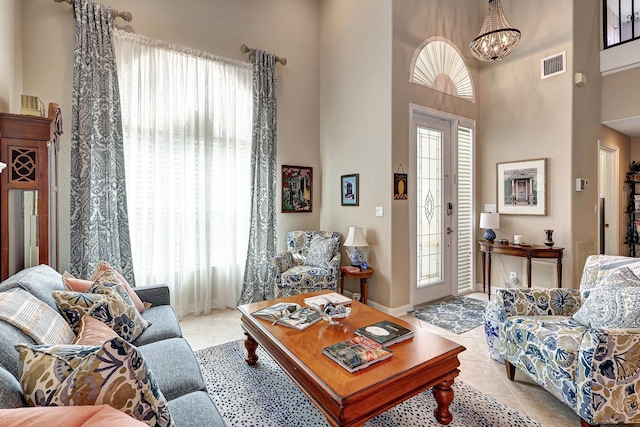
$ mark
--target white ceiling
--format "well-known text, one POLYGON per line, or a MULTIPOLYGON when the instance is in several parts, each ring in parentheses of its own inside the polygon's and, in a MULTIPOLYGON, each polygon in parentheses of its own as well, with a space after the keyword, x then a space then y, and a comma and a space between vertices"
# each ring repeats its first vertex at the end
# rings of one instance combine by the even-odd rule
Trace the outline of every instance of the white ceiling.
POLYGON ((611 128, 631 137, 640 137, 640 117, 634 117, 630 118, 605 122, 603 124, 611 128))

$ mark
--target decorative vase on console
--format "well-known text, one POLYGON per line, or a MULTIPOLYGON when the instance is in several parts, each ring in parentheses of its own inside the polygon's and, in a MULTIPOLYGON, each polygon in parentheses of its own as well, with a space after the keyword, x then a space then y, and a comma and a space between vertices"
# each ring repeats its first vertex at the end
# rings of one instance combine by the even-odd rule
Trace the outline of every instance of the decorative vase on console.
POLYGON ((555 230, 549 229, 545 229, 546 237, 546 239, 544 243, 549 248, 553 246, 554 244, 552 237, 553 231, 555 230))

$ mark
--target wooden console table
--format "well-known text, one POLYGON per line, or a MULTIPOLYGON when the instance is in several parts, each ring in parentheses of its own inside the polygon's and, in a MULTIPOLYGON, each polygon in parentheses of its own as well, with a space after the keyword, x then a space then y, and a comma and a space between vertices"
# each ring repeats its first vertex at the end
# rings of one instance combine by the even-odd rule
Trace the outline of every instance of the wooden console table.
POLYGON ((562 288, 562 261, 564 248, 558 247, 548 247, 540 245, 527 245, 501 244, 484 240, 478 241, 480 253, 482 251, 483 285, 483 292, 488 291, 489 300, 491 295, 491 254, 493 253, 519 257, 525 257, 528 259, 527 266, 527 284, 530 289, 531 287, 532 258, 538 258, 557 259, 557 275, 558 287, 562 288))

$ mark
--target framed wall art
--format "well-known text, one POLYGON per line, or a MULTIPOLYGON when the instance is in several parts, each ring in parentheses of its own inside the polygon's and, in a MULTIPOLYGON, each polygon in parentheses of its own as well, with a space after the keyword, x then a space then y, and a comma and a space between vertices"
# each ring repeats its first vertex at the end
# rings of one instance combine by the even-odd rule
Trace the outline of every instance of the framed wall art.
POLYGON ((498 213, 506 215, 538 215, 543 216, 548 214, 547 201, 547 158, 500 163, 497 164, 497 189, 498 213))
POLYGON ((282 165, 282 213, 289 213, 312 212, 312 177, 313 167, 282 165))
POLYGON ((407 185, 407 174, 403 173, 394 173, 394 195, 393 200, 408 200, 407 185))
POLYGON ((341 206, 359 206, 359 174, 352 174, 350 175, 345 175, 341 176, 341 206))

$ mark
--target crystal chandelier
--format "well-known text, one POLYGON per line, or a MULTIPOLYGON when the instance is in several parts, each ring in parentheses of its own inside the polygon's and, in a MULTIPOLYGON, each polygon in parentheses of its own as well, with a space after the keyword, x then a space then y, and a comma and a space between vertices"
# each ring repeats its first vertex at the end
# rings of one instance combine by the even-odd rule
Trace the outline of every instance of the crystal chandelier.
POLYGON ((504 14, 500 0, 489 0, 488 6, 482 28, 479 35, 473 39, 470 45, 471 50, 474 56, 480 60, 489 62, 494 61, 499 61, 511 53, 518 44, 521 37, 521 32, 511 26, 504 14))

